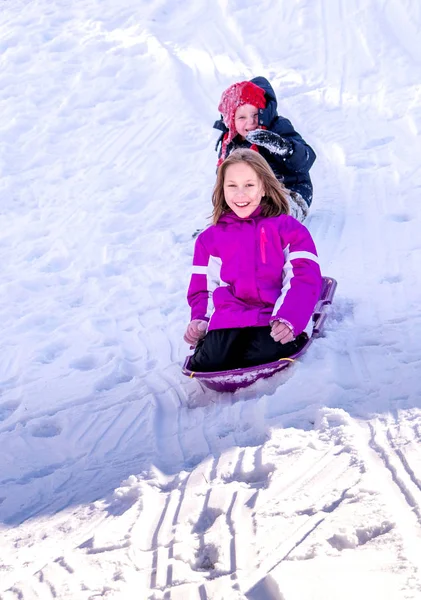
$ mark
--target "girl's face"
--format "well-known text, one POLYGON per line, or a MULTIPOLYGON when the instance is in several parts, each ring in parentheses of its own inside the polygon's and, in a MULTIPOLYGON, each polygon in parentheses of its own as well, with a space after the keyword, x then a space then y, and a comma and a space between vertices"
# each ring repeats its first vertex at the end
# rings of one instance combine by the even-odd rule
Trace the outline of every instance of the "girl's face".
POLYGON ((246 104, 241 106, 236 110, 234 120, 236 129, 239 135, 243 138, 245 138, 248 132, 255 130, 258 126, 258 109, 254 106, 250 104, 246 104))
POLYGON ((228 205, 235 214, 241 218, 248 218, 260 204, 261 200, 265 193, 262 182, 252 167, 244 162, 233 164, 227 167, 225 174, 223 187, 225 200, 228 205))

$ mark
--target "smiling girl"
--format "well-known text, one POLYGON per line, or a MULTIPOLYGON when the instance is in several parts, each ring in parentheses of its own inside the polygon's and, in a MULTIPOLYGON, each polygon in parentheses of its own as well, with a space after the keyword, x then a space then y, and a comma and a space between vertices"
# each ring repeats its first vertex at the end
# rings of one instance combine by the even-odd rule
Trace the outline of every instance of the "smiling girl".
POLYGON ((304 330, 310 319, 320 294, 322 280, 315 246, 307 229, 289 214, 288 193, 276 178, 264 158, 257 153, 247 149, 234 151, 220 166, 213 194, 213 224, 198 236, 195 246, 192 275, 188 291, 188 301, 191 308, 191 319, 184 337, 186 342, 196 347, 189 367, 195 371, 217 371, 263 364, 292 355, 303 346, 307 338, 304 330))

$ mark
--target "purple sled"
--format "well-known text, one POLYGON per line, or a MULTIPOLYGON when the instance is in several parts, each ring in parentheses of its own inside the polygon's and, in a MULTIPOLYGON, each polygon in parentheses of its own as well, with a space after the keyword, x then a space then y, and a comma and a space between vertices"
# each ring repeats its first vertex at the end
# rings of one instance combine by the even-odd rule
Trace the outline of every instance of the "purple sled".
POLYGON ((182 368, 182 373, 191 378, 195 378, 201 381, 206 387, 219 392, 233 392, 237 389, 249 386, 259 379, 270 377, 275 373, 288 367, 306 352, 313 340, 321 335, 327 315, 327 308, 332 302, 337 286, 337 282, 334 278, 323 277, 323 283, 319 301, 316 305, 312 318, 313 322, 313 327, 311 336, 301 350, 287 358, 280 359, 277 361, 256 366, 221 371, 209 372, 196 372, 189 369, 191 355, 187 357, 182 368))

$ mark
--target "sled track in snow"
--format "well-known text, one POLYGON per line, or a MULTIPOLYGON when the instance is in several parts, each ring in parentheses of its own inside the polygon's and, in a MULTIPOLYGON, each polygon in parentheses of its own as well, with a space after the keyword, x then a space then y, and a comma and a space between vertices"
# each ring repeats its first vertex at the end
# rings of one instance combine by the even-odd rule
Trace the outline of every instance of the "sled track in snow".
POLYGON ((217 590, 225 598, 250 587, 249 576, 261 573, 265 575, 291 554, 345 500, 344 492, 332 502, 323 503, 326 481, 346 472, 349 465, 349 458, 339 459, 342 464, 332 468, 340 455, 336 449, 325 454, 312 468, 297 472, 297 467, 291 467, 295 473, 289 473, 289 481, 295 476, 294 484, 271 489, 270 499, 302 495, 316 487, 317 491, 313 493, 313 500, 319 499, 323 506, 322 512, 304 510, 298 515, 299 523, 284 523, 288 533, 279 541, 266 558, 257 556, 255 549, 257 529, 255 510, 261 494, 270 488, 273 466, 261 463, 261 449, 237 448, 220 455, 219 459, 206 460, 192 471, 180 487, 170 492, 160 515, 156 517, 157 526, 153 535, 151 588, 160 590, 164 594, 163 598, 184 598, 189 591, 189 598, 206 598, 217 590), (184 556, 183 545, 196 551, 190 555, 189 565, 191 570, 189 577, 182 562, 177 561, 178 552, 184 556), (192 594, 192 587, 198 578, 204 579, 205 583, 197 584, 197 595, 192 594), (203 496, 204 481, 210 486, 203 496), (189 543, 189 537, 193 537, 194 543, 189 543))
POLYGON ((78 598, 93 598, 125 580, 129 573, 135 572, 138 585, 150 591, 150 598, 178 600, 215 597, 238 598, 299 549, 301 544, 314 536, 322 523, 332 518, 338 508, 347 500, 345 490, 356 483, 360 476, 358 469, 353 469, 353 481, 349 480, 350 455, 336 446, 317 453, 318 458, 310 468, 304 455, 287 452, 282 475, 275 478, 274 466, 265 458, 261 447, 233 448, 221 453, 218 458, 207 458, 190 472, 182 472, 158 486, 145 483, 141 499, 125 512, 111 514, 96 528, 99 533, 81 540, 63 555, 53 559, 22 583, 17 582, 3 593, 2 600, 24 600, 34 594, 47 598, 64 596, 64 587, 78 598), (264 514, 270 512, 282 535, 272 539, 264 514), (107 576, 101 586, 89 579, 99 562, 107 576), (291 498, 296 498, 297 508, 292 514, 283 514, 291 498), (265 546, 264 555, 257 550, 265 546), (266 545, 261 541, 268 536, 266 545))
POLYGON ((381 490, 382 496, 392 515, 402 539, 405 555, 412 565, 418 591, 421 592, 421 586, 419 560, 421 553, 421 482, 416 473, 420 473, 421 455, 419 440, 419 430, 420 416, 416 417, 418 423, 410 424, 411 433, 407 426, 405 434, 409 436, 400 438, 399 428, 399 419, 393 419, 390 415, 383 419, 374 419, 363 425, 364 436, 367 445, 366 460, 367 467, 371 469, 372 474, 377 480, 378 489, 381 490))
POLYGON ((416 474, 419 470, 419 466, 421 463, 421 453, 419 450, 419 443, 417 426, 414 426, 412 440, 408 446, 408 439, 405 440, 403 445, 400 447, 398 435, 398 423, 393 423, 377 421, 372 421, 369 425, 370 434, 369 445, 377 454, 380 458, 410 510, 411 514, 415 516, 418 523, 419 532, 421 535, 421 481, 416 474), (417 465, 412 466, 412 460, 417 461, 417 465), (412 445, 412 456, 409 451, 412 445))

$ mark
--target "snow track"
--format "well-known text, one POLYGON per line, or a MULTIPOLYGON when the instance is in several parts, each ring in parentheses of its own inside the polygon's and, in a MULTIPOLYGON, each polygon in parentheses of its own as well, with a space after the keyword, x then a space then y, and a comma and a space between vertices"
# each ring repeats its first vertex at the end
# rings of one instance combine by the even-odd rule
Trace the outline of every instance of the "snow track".
MULTIPOLYGON (((374 553, 383 557, 377 561, 390 560, 390 545, 400 547, 400 574, 387 584, 407 590, 408 598, 420 591, 418 565, 421 537, 419 515, 421 486, 415 475, 421 456, 417 442, 421 419, 415 417, 402 438, 395 420, 360 425, 342 411, 325 409, 315 416, 315 429, 307 432, 293 428, 274 430, 272 437, 259 447, 233 447, 222 452, 218 458, 206 458, 190 471, 167 476, 155 470, 146 477, 132 477, 104 502, 91 507, 90 527, 98 519, 93 534, 83 536, 79 527, 77 545, 74 531, 67 531, 72 542, 62 556, 53 557, 23 583, 16 581, 1 598, 38 597, 68 597, 93 598, 96 594, 130 593, 131 588, 149 590, 152 598, 256 598, 260 590, 279 587, 279 598, 283 597, 281 581, 285 581, 288 590, 290 563, 295 577, 298 563, 336 557, 341 565, 349 551, 363 551, 353 559, 361 563, 374 553), (105 520, 101 515, 105 509, 108 515, 105 520), (405 440, 404 451, 398 447, 405 440), (101 564, 101 578, 97 573, 101 564)), ((62 517, 50 517, 50 529, 64 530, 62 517)), ((39 538, 36 555, 42 554, 47 541, 39 538)), ((26 529, 27 547, 36 542, 26 529)))
POLYGON ((419 82, 421 4, 408 0, 327 2, 259 3, 222 0, 212 4, 163 0, 117 3, 88 0, 85 4, 7 1, 0 18, 0 321, 2 325, 0 355, 0 600, 127 598, 155 600, 421 600, 421 402, 419 343, 421 336, 419 262, 421 96, 419 82), (277 92, 280 110, 315 148, 318 158, 312 171, 315 193, 307 224, 316 242, 324 274, 337 278, 339 285, 324 334, 299 363, 279 375, 231 395, 213 393, 180 374, 187 347, 181 339, 188 316, 185 297, 193 248, 192 233, 207 224, 215 163, 213 123, 220 94, 230 83, 258 75, 268 76, 277 92))
MULTIPOLYGON (((416 474, 419 470, 420 454, 416 443, 409 436, 404 438, 402 450, 400 447, 402 443, 396 431, 396 424, 389 424, 388 420, 384 423, 373 422, 369 424, 370 430, 369 446, 382 461, 386 470, 390 472, 391 477, 395 485, 395 495, 400 503, 406 506, 406 510, 400 509, 399 514, 403 522, 407 524, 407 530, 412 532, 412 537, 418 541, 416 545, 414 539, 411 545, 414 549, 421 543, 421 483, 416 474)), ((405 434, 412 433, 408 430, 405 434)))

